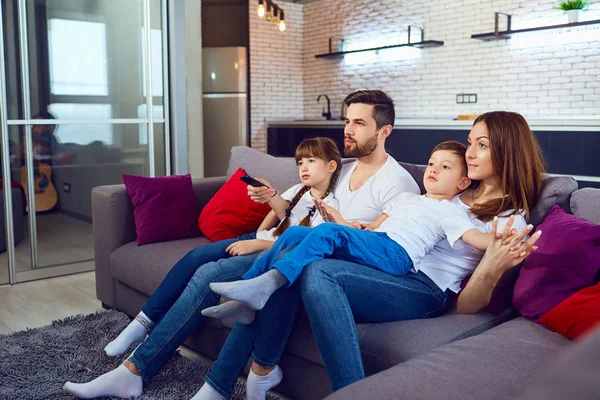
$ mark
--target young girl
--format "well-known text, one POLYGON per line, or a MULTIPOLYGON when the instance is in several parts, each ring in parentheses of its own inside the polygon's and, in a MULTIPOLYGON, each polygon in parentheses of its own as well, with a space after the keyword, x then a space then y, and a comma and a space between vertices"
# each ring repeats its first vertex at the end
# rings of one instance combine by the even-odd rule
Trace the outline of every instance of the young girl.
MULTIPOLYGON (((324 202, 338 210, 339 206, 332 192, 341 170, 341 157, 336 145, 331 139, 318 137, 304 140, 297 148, 295 158, 299 169, 299 173, 302 183, 294 186, 280 196, 287 201, 287 208, 273 206, 273 210, 266 216, 256 235, 256 239, 239 241, 230 245, 227 251, 234 255, 241 255, 270 249, 276 239, 281 235, 291 226, 314 227, 324 222, 315 205, 316 200, 324 202), (278 220, 282 220, 279 225, 269 230, 265 228, 273 225, 278 220)), ((229 301, 219 306, 203 309, 203 315, 215 318, 229 318, 233 316, 241 323, 248 324, 254 320, 254 312, 237 301, 229 301)))

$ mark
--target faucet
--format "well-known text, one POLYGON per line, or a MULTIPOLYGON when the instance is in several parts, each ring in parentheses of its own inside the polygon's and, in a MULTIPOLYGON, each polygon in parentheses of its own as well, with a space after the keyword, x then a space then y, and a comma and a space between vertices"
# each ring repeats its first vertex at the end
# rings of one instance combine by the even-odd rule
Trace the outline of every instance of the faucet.
POLYGON ((332 118, 332 116, 330 106, 330 101, 329 97, 325 94, 322 94, 318 96, 317 101, 318 103, 321 97, 325 97, 327 102, 327 109, 326 113, 323 108, 323 111, 322 116, 326 117, 326 120, 331 120, 332 118))

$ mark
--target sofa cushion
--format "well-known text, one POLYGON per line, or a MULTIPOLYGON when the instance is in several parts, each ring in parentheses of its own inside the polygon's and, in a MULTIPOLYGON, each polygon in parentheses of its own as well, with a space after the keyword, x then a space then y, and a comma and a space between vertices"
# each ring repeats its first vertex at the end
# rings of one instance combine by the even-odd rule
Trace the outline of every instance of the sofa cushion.
POLYGON ((117 280, 142 293, 148 296, 152 295, 163 279, 173 266, 186 254, 191 250, 200 245, 211 243, 205 237, 193 238, 168 242, 154 243, 139 248, 134 241, 120 247, 113 252, 110 257, 110 267, 112 276, 117 280))
POLYGON ((577 182, 572 177, 544 175, 542 183, 542 191, 536 205, 532 210, 529 222, 535 226, 539 225, 544 219, 546 215, 553 206, 557 204, 566 211, 570 213, 570 197, 573 192, 577 190, 578 186, 577 182))
POLYGON ((417 400, 443 399, 482 400, 509 399, 521 392, 529 377, 555 357, 556 351, 571 343, 566 339, 536 324, 527 321, 520 317, 478 335, 440 347, 340 390, 331 395, 326 399, 361 399, 376 398, 380 400, 390 399, 417 400))
POLYGON ((579 291, 560 303, 542 316, 539 321, 542 324, 568 338, 575 339, 579 339, 592 330, 596 325, 600 324, 600 283, 583 289, 579 291))
POLYGON ((150 243, 174 240, 200 236, 200 232, 196 223, 200 211, 197 205, 190 174, 150 178, 132 175, 123 175, 123 181, 130 198, 133 208, 138 246, 150 243))
MULTIPOLYGON (((366 374, 373 374, 448 343, 481 333, 516 316, 516 312, 512 309, 508 309, 503 313, 496 317, 484 312, 472 315, 458 314, 453 310, 445 315, 436 318, 373 324, 358 324, 357 328, 366 374)), ((315 363, 323 365, 321 357, 313 337, 309 322, 303 307, 298 310, 296 325, 286 347, 286 351, 309 360, 315 363)))
POLYGON ((239 167, 244 168, 252 177, 266 179, 275 188, 281 193, 296 184, 300 183, 297 166, 294 158, 280 158, 272 156, 252 148, 244 146, 236 146, 231 148, 231 155, 227 172, 228 179, 234 174, 239 167))
POLYGON ((597 376, 600 369, 600 327, 581 342, 560 352, 557 358, 531 379, 522 395, 517 398, 521 400, 562 400, 566 399, 589 400, 595 400, 600 399, 600 381, 597 376))
POLYGON ((402 167, 410 173, 413 178, 417 183, 423 195, 426 191, 423 182, 424 174, 427 166, 422 165, 410 164, 412 163, 398 162, 402 167))
POLYGON ((272 210, 268 203, 259 203, 252 201, 248 195, 247 184, 239 179, 245 175, 243 168, 239 168, 218 191, 203 209, 198 220, 198 225, 205 237, 212 241, 217 241, 239 237, 241 235, 256 231, 267 214, 272 210))
POLYGON ((588 188, 584 188, 573 192, 570 201, 571 212, 576 216, 593 223, 600 225, 600 189, 588 188))
POLYGON ((536 319, 577 291, 595 283, 597 274, 600 270, 600 227, 566 212, 556 204, 551 210, 542 224, 537 227, 544 233, 536 244, 539 248, 525 260, 520 270, 519 276, 515 285, 512 303, 519 312, 527 318, 536 319))

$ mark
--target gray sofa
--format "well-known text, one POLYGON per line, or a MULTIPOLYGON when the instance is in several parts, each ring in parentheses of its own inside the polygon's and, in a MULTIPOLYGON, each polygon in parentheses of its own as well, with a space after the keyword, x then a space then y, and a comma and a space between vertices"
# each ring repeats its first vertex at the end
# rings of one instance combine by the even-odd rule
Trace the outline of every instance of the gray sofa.
MULTIPOLYGON (((478 359, 481 355, 476 351, 494 347, 497 352, 480 360, 482 366, 499 364, 498 359, 506 355, 512 374, 504 370, 500 379, 510 374, 511 380, 504 385, 518 392, 522 384, 522 378, 550 359, 559 348, 569 345, 569 341, 541 327, 524 320, 509 307, 497 316, 484 311, 474 315, 458 315, 453 308, 445 315, 437 318, 377 324, 359 324, 358 329, 366 372, 385 383, 391 378, 379 377, 411 363, 420 362, 425 370, 447 361, 445 368, 457 375, 471 375, 473 371, 485 371, 478 364, 469 362, 469 358, 478 359), (514 367, 515 356, 528 359, 527 363, 514 367), (452 351, 458 354, 455 365, 451 365, 452 351), (527 357, 522 356, 527 348, 531 349, 527 357), (468 370, 461 363, 473 364, 468 370)), ((92 194, 92 208, 96 271, 97 298, 107 307, 115 308, 134 316, 146 300, 154 291, 173 264, 194 247, 208 243, 206 237, 137 246, 132 205, 123 185, 95 187, 92 194)), ((321 399, 331 393, 331 387, 304 311, 301 306, 298 312, 296 325, 280 363, 284 371, 284 381, 275 389, 293 399, 321 399)), ((538 224, 554 204, 559 204, 568 211, 572 208, 578 214, 600 223, 597 209, 589 209, 588 196, 600 198, 600 190, 582 190, 571 198, 571 194, 578 189, 574 179, 563 177, 545 177, 542 197, 532 215, 532 223, 538 224)), ((238 167, 244 167, 251 175, 267 178, 276 189, 283 190, 298 182, 297 170, 293 160, 276 158, 245 147, 234 147, 232 153, 227 176, 232 175, 238 167)), ((215 359, 231 327, 231 321, 208 320, 185 343, 202 355, 215 359)), ((225 177, 192 180, 198 203, 201 209, 225 182, 225 177)), ((403 164, 420 184, 424 167, 407 164, 403 164)), ((425 379, 421 379, 422 384, 410 386, 418 393, 420 387, 431 384, 425 379)), ((454 398, 454 396, 435 395, 415 398, 454 398)), ((417 380, 421 374, 407 374, 406 380, 417 380)), ((438 380, 442 394, 446 380, 438 380)), ((408 399, 413 398, 410 390, 402 394, 408 399)), ((472 390, 465 385, 462 395, 472 390)), ((379 390, 385 393, 385 387, 376 384, 379 390)), ((371 397, 384 398, 375 393, 371 397)))

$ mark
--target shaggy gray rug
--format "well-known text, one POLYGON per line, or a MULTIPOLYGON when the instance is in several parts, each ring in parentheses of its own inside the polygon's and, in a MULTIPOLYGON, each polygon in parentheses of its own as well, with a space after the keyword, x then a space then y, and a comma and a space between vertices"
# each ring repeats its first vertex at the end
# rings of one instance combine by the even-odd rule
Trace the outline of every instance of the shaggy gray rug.
MULTIPOLYGON (((126 314, 112 310, 84 316, 77 316, 54 322, 51 325, 19 332, 9 335, 0 335, 0 399, 18 400, 45 399, 74 399, 62 389, 63 384, 69 380, 73 382, 87 382, 123 363, 124 357, 107 357, 103 350, 106 344, 115 337, 131 320, 126 314)), ((145 388, 140 400, 169 400, 190 399, 202 386, 208 367, 188 359, 176 353, 145 388)), ((230 399, 243 400, 245 391, 244 386, 238 382, 230 399)), ((277 397, 269 395, 267 399, 276 400, 277 397)))

